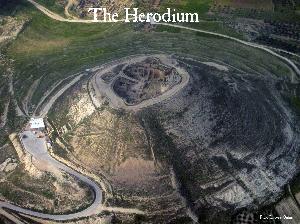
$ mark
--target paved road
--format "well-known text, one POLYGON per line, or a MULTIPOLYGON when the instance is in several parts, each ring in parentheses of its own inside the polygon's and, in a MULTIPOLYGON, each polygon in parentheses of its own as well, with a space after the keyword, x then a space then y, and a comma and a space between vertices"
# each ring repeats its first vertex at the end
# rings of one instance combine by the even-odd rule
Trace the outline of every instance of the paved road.
MULTIPOLYGON (((245 41, 226 35, 214 32, 198 29, 187 27, 180 25, 173 24, 167 23, 154 23, 156 24, 184 29, 193 31, 208 34, 215 36, 221 37, 235 41, 245 45, 263 50, 275 56, 288 63, 293 69, 296 73, 299 79, 300 75, 300 71, 296 65, 289 59, 275 52, 269 48, 263 45, 258 44, 245 41)), ((31 3, 38 9, 51 18, 62 22, 81 23, 92 23, 95 22, 91 20, 73 19, 66 19, 51 11, 41 5, 37 3, 33 0, 26 0, 31 3)), ((286 53, 299 57, 297 54, 280 49, 276 48, 272 48, 272 49, 286 53)), ((292 81, 296 81, 296 77, 292 76, 292 81)), ((121 20, 119 21, 123 21, 125 20, 121 20)))
MULTIPOLYGON (((18 212, 34 216, 41 218, 55 220, 59 221, 85 217, 97 214, 104 209, 129 213, 137 213, 142 214, 142 212, 134 209, 112 208, 103 208, 101 203, 102 201, 102 193, 98 185, 87 177, 79 173, 54 159, 48 154, 47 148, 43 139, 35 139, 32 133, 24 132, 29 138, 23 141, 26 150, 32 154, 36 158, 41 161, 43 161, 49 165, 49 167, 54 167, 64 171, 76 177, 87 184, 94 190, 95 196, 94 202, 91 206, 84 210, 76 213, 63 215, 54 215, 37 212, 22 208, 19 207, 6 202, 0 202, 0 207, 8 208, 18 212)), ((277 57, 286 62, 291 66, 298 76, 300 76, 300 72, 296 65, 289 59, 276 53, 268 48, 264 46, 249 42, 225 35, 217 33, 173 24, 159 23, 161 25, 174 27, 208 34, 221 37, 235 41, 245 45, 263 50, 277 57)), ((46 8, 32 0, 27 0, 31 3, 38 9, 51 18, 62 22, 81 23, 94 23, 90 20, 70 19, 66 19, 52 12, 46 8)), ((164 100, 160 97, 144 103, 145 105, 138 104, 139 108, 154 104, 164 100)), ((56 99, 52 99, 51 101, 41 114, 45 115, 56 99)), ((167 95, 174 94, 179 90, 175 88, 175 90, 169 92, 165 97, 170 97, 167 95)), ((188 82, 188 77, 185 77, 182 83, 188 82)), ((56 98, 61 94, 53 96, 56 98)), ((292 80, 296 80, 295 76, 292 80)), ((275 49, 281 51, 281 49, 275 49)))
POLYGON ((25 131, 20 134, 20 138, 23 146, 26 151, 31 154, 34 159, 39 162, 39 168, 45 171, 52 172, 59 171, 63 171, 75 177, 79 180, 83 182, 87 185, 93 190, 94 194, 94 200, 92 204, 87 208, 81 211, 75 213, 60 215, 47 214, 33 211, 29 209, 22 208, 14 205, 7 202, 0 202, 0 208, 6 208, 14 210, 14 211, 44 219, 48 219, 58 221, 62 221, 69 220, 91 216, 96 215, 103 211, 109 211, 125 213, 132 214, 143 214, 145 213, 137 209, 114 207, 103 207, 102 202, 102 191, 98 185, 92 180, 69 167, 59 162, 49 155, 46 144, 45 138, 37 138, 32 131, 25 131), (24 136, 28 136, 25 139, 24 136))
MULTIPOLYGON (((275 56, 288 63, 293 69, 296 73, 297 76, 300 77, 300 71, 296 65, 289 59, 277 53, 270 49, 265 46, 254 43, 241 40, 237 38, 213 32, 197 29, 192 28, 174 24, 164 23, 155 23, 155 24, 173 27, 179 28, 207 34, 224 38, 229 39, 242 44, 255 48, 260 49, 269 53, 274 56, 275 56)), ((281 50, 282 49, 272 48, 275 50, 282 51, 286 53, 290 53, 295 56, 296 55, 290 52, 281 50)), ((292 77, 292 81, 296 81, 296 77, 292 77)))
POLYGON ((94 201, 92 205, 84 210, 79 212, 70 214, 62 215, 56 215, 46 214, 29 210, 30 209, 24 209, 6 202, 0 202, 0 207, 3 207, 11 209, 15 211, 41 218, 45 219, 49 219, 58 221, 74 219, 84 217, 90 216, 98 214, 102 211, 102 192, 99 186, 95 182, 83 175, 79 173, 67 166, 59 162, 50 156, 47 149, 46 142, 44 138, 37 138, 32 131, 25 131, 20 134, 24 148, 37 160, 42 163, 45 171, 53 172, 53 169, 58 169, 72 175, 89 186, 93 190, 94 194, 94 201), (23 138, 24 134, 28 137, 23 138))
MULTIPOLYGON (((102 192, 99 186, 93 181, 87 177, 77 172, 71 168, 61 163, 50 156, 46 146, 46 142, 44 138, 38 138, 30 131, 25 131, 20 134, 22 143, 25 150, 32 155, 32 156, 37 162, 42 170, 53 172, 59 172, 63 171, 75 177, 89 186, 93 190, 94 194, 94 199, 93 203, 89 207, 82 211, 75 213, 60 215, 47 214, 39 212, 37 212, 14 205, 7 202, 0 202, 0 208, 7 208, 21 213, 40 218, 44 219, 48 219, 58 221, 73 220, 73 219, 86 217, 98 214, 103 211, 108 211, 124 213, 131 214, 144 214, 144 212, 138 209, 131 208, 111 207, 103 207, 102 202, 102 192), (22 138, 25 134, 28 138, 22 138)), ((57 99, 70 87, 80 80, 80 78, 86 73, 83 73, 76 76, 67 84, 63 87, 55 94, 51 98, 47 103, 42 109, 40 113, 41 116, 46 116, 49 110, 57 99)), ((100 68, 95 68, 96 71, 102 67, 98 67, 100 68)))

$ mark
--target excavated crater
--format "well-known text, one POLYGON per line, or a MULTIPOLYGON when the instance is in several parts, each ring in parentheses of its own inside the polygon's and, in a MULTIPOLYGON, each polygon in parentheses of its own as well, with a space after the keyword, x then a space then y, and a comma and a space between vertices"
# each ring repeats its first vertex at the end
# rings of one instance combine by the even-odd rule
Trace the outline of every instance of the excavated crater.
POLYGON ((297 162, 299 158, 299 125, 289 104, 283 98, 289 91, 287 81, 269 74, 260 75, 248 73, 226 64, 204 60, 175 56, 169 57, 145 56, 138 59, 123 60, 97 71, 90 81, 89 87, 83 84, 84 88, 76 87, 72 94, 62 100, 51 113, 55 115, 53 122, 58 130, 63 130, 65 136, 64 140, 72 151, 69 158, 74 158, 85 167, 90 166, 95 170, 101 170, 109 180, 113 189, 119 194, 118 199, 111 202, 117 206, 125 202, 148 212, 153 220, 163 223, 185 214, 191 219, 197 216, 208 223, 218 223, 211 214, 247 207, 255 208, 268 204, 279 197, 283 188, 297 172, 297 162), (60 107, 69 108, 68 112, 60 113, 60 107))
POLYGON ((114 81, 113 88, 119 97, 120 97, 129 105, 135 105, 145 100, 151 99, 156 97, 166 92, 171 89, 182 81, 181 75, 177 71, 174 67, 171 67, 162 63, 158 58, 148 58, 141 62, 133 64, 128 65, 119 72, 123 73, 114 81))

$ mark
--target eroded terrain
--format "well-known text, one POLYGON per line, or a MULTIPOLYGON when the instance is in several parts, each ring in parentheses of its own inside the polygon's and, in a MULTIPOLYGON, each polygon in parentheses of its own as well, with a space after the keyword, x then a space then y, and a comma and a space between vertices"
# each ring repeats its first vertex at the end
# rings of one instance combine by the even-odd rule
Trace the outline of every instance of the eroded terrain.
MULTIPOLYGON (((142 60, 133 56, 130 60, 131 66, 126 65, 126 59, 122 59, 110 66, 97 70, 94 75, 69 90, 66 98, 59 101, 49 117, 59 136, 56 140, 61 144, 55 152, 90 171, 106 178, 112 190, 107 202, 111 205, 134 206, 146 212, 145 220, 183 220, 187 223, 195 221, 195 217, 200 216, 204 222, 217 223, 218 215, 244 207, 258 208, 279 197, 284 186, 297 172, 297 156, 299 152, 299 137, 295 115, 283 97, 290 92, 286 87, 288 81, 282 82, 281 78, 266 74, 262 75, 248 73, 227 64, 176 56, 160 56, 168 59, 177 70, 182 71, 174 74, 184 74, 188 77, 185 85, 172 92, 181 82, 166 91, 168 97, 163 97, 165 93, 155 94, 149 104, 144 103, 148 101, 135 100, 133 105, 126 103, 127 95, 132 96, 132 88, 125 88, 116 81, 122 79, 135 79, 135 85, 141 80, 140 75, 145 73, 144 66, 139 73, 134 73, 138 62, 153 61, 154 56, 143 56, 142 60), (214 217, 204 211, 216 212, 214 217)), ((149 86, 161 84, 157 79, 145 79, 149 86)))
POLYGON ((94 98, 94 104, 100 105, 104 95, 110 103, 110 106, 116 109, 137 110, 157 103, 172 96, 186 86, 189 80, 189 75, 185 70, 178 66, 178 62, 164 55, 155 55, 151 57, 145 56, 138 56, 120 60, 114 64, 104 69, 100 69, 92 79, 90 92, 97 97, 94 98))
MULTIPOLYGON (((24 213, 34 215, 34 210, 47 210, 35 216, 55 219, 55 213, 72 213, 59 216, 65 220, 84 216, 83 208, 96 208, 89 216, 73 223, 229 223, 231 214, 241 213, 232 219, 235 224, 255 219, 261 214, 290 215, 294 217, 294 223, 298 223, 300 211, 297 203, 299 196, 297 184, 290 187, 290 180, 298 173, 299 117, 296 112, 299 105, 299 70, 293 53, 247 42, 232 31, 241 31, 245 38, 273 45, 273 38, 291 42, 286 49, 298 49, 297 24, 239 18, 234 16, 249 10, 230 7, 245 7, 252 11, 248 16, 265 13, 257 10, 261 4, 250 4, 235 2, 229 6, 222 6, 224 1, 216 1, 207 14, 213 21, 201 21, 200 27, 171 24, 166 25, 140 24, 133 27, 122 25, 87 25, 85 8, 89 6, 97 7, 100 1, 36 1, 28 0, 39 10, 54 21, 49 20, 28 8, 30 15, 34 19, 24 26, 26 20, 10 17, 0 24, 6 26, 0 32, 5 47, 10 40, 8 55, 1 55, 0 72, 3 78, 0 82, 1 167, 1 198, 18 212, 25 211, 11 203, 29 209, 24 213), (50 136, 53 146, 45 150, 48 159, 61 161, 80 176, 88 177, 103 193, 103 201, 93 200, 91 189, 72 176, 49 167, 49 161, 44 163, 25 153, 40 147, 21 147, 17 141, 42 140, 36 135, 26 140, 27 130, 21 130, 26 120, 33 116, 43 117, 47 125, 46 135, 50 136), (267 209, 262 213, 256 210, 276 201, 275 212, 267 209), (288 195, 281 199, 285 188, 288 195)), ((176 8, 186 9, 208 7, 208 1, 176 1, 176 8)), ((112 11, 119 12, 124 5, 132 6, 133 1, 102 1, 112 11)), ((149 8, 175 1, 137 1, 138 6, 149 8)), ((269 1, 260 10, 278 9, 278 1, 269 1)), ((16 219, 11 215, 0 209, 0 214, 11 220, 16 219)), ((30 217, 43 224, 49 222, 30 217)), ((285 42, 279 42, 277 46, 282 47, 285 42)))
POLYGON ((113 84, 113 90, 124 100, 126 104, 133 105, 137 104, 145 100, 157 97, 162 94, 166 92, 181 82, 181 77, 178 73, 174 67, 170 67, 163 64, 161 62, 158 58, 149 58, 144 61, 127 66, 120 71, 121 74, 115 80, 113 84))

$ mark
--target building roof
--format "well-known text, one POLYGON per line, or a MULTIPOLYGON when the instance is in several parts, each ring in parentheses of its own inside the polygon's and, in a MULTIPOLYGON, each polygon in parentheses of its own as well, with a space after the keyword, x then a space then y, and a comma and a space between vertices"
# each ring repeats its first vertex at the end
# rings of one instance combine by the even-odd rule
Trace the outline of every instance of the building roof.
POLYGON ((31 118, 29 122, 30 126, 30 128, 36 129, 41 128, 45 128, 45 124, 44 123, 43 118, 31 118))

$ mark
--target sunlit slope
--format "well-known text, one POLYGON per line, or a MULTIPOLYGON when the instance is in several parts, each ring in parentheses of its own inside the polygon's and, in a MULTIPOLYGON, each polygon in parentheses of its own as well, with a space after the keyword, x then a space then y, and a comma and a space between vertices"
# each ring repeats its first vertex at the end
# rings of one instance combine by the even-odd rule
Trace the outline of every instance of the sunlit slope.
POLYGON ((33 83, 40 78, 39 84, 32 97, 31 102, 36 105, 44 92, 56 82, 77 72, 81 72, 90 67, 110 60, 124 56, 134 54, 154 52, 162 52, 188 54, 195 56, 201 56, 212 57, 219 60, 240 66, 246 71, 253 72, 254 67, 256 72, 263 74, 270 73, 285 78, 289 77, 290 72, 287 66, 282 62, 276 58, 264 52, 235 43, 231 41, 197 33, 181 30, 160 28, 159 26, 152 32, 144 32, 143 27, 130 24, 117 23, 111 24, 73 24, 54 21, 48 18, 28 5, 29 6, 22 11, 32 17, 30 22, 19 36, 17 40, 12 43, 8 49, 8 53, 11 58, 15 60, 15 66, 16 72, 14 76, 14 84, 17 98, 20 104, 24 97, 31 88, 33 83), (156 32, 165 30, 168 32, 156 32))

